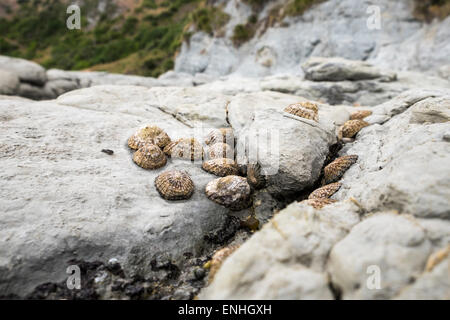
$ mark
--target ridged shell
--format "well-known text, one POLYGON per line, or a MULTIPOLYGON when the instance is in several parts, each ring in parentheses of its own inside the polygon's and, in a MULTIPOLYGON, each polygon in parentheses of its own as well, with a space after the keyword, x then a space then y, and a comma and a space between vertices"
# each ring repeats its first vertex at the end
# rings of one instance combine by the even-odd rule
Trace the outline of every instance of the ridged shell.
POLYGON ((166 164, 167 160, 165 155, 157 145, 151 144, 145 144, 138 149, 133 155, 133 160, 136 164, 145 169, 156 169, 162 167, 166 164))
POLYGON ((154 144, 161 148, 163 148, 171 142, 170 138, 165 131, 160 128, 156 126, 148 126, 139 130, 131 136, 128 140, 128 145, 131 149, 135 149, 135 150, 139 149, 142 145, 150 143, 150 144, 154 144))
POLYGON ((234 175, 230 175, 225 177, 216 179, 210 182, 206 185, 205 192, 209 199, 232 210, 236 211, 248 208, 251 204, 251 189, 246 178, 234 175))
POLYGON ((348 169, 357 161, 358 157, 357 155, 347 155, 338 158, 329 164, 324 168, 324 184, 332 183, 340 179, 348 169))
POLYGON ((164 149, 164 153, 171 156, 173 158, 185 159, 193 161, 196 160, 203 159, 203 148, 201 144, 197 140, 193 138, 183 138, 178 140, 167 145, 164 149))
POLYGON ((301 202, 303 202, 315 208, 316 209, 320 209, 324 207, 326 205, 328 205, 336 202, 337 201, 332 199, 326 198, 316 198, 312 199, 308 199, 301 202))
POLYGON ((332 195, 338 191, 341 186, 340 182, 336 182, 324 186, 315 190, 309 195, 308 199, 327 198, 331 197, 332 195))
POLYGON ((230 175, 237 175, 238 173, 238 167, 235 161, 231 159, 225 158, 221 158, 217 159, 214 159, 203 162, 202 167, 204 170, 215 175, 222 177, 230 175))
POLYGON ((340 134, 342 138, 351 138, 355 136, 361 129, 369 125, 370 124, 366 122, 363 120, 358 119, 354 120, 349 120, 344 123, 340 130, 341 132, 340 134))
POLYGON ((218 129, 215 129, 210 132, 207 136, 205 140, 206 145, 211 145, 217 143, 226 143, 233 147, 234 147, 234 136, 233 129, 231 128, 222 128, 218 129))
POLYGON ((350 119, 351 120, 355 120, 359 119, 361 120, 366 117, 371 115, 372 113, 372 111, 368 110, 360 110, 351 114, 350 119))
POLYGON ((211 282, 215 275, 222 265, 226 258, 232 254, 235 250, 239 248, 239 246, 237 245, 232 245, 227 247, 220 249, 214 253, 213 258, 212 256, 211 263, 209 277, 209 281, 211 282))
POLYGON ((208 159, 212 159, 225 158, 234 159, 234 150, 228 144, 219 142, 211 145, 208 147, 207 154, 208 159))
POLYGON ((299 102, 301 103, 292 104, 285 108, 284 111, 297 116, 307 119, 318 121, 318 108, 316 104, 308 102, 299 102))
POLYGON ((249 184, 255 189, 260 189, 264 187, 266 183, 266 179, 265 176, 262 171, 261 167, 259 163, 255 163, 257 164, 248 164, 247 167, 247 179, 249 184))
POLYGON ((189 175, 185 172, 177 170, 173 170, 169 171, 166 171, 157 176, 155 180, 155 185, 157 190, 164 199, 171 200, 180 200, 187 199, 191 197, 194 191, 194 184, 189 175))

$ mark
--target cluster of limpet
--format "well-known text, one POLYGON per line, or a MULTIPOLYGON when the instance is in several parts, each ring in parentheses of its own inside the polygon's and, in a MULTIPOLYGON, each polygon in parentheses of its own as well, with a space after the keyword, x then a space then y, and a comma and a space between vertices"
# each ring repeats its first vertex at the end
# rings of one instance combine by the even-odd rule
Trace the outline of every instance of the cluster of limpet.
POLYGON ((171 200, 180 200, 189 199, 192 195, 194 191, 194 184, 190 177, 186 172, 177 170, 169 170, 171 171, 166 171, 157 176, 155 180, 155 184, 156 188, 159 193, 164 199, 171 200))
POLYGON ((357 161, 358 157, 357 155, 346 155, 341 157, 340 157, 335 160, 329 164, 324 168, 324 174, 323 183, 328 184, 339 180, 350 167, 357 161))
POLYGON ((165 153, 173 158, 191 160, 191 161, 203 159, 203 148, 201 144, 197 140, 193 138, 182 138, 178 140, 170 143, 164 148, 164 153, 165 153))
POLYGON ((351 120, 357 120, 357 119, 361 120, 368 116, 372 115, 372 111, 368 110, 360 110, 351 114, 350 119, 351 120))
POLYGON ((338 134, 339 138, 352 138, 363 128, 369 125, 370 124, 365 121, 360 119, 356 119, 354 120, 350 120, 346 121, 342 127, 340 129, 338 134))
POLYGON ((140 147, 133 155, 133 160, 136 164, 145 169, 156 169, 162 167, 166 164, 167 160, 165 155, 157 145, 148 143, 140 147))
POLYGON ((308 199, 313 199, 328 198, 330 197, 340 189, 342 183, 336 182, 335 183, 331 183, 324 186, 315 190, 309 195, 308 199))
POLYGON ((220 158, 218 159, 214 159, 203 162, 202 167, 204 170, 217 176, 222 177, 230 175, 237 175, 238 173, 238 167, 236 163, 233 159, 224 158, 220 158))
POLYGON ((205 190, 206 196, 211 200, 232 210, 237 211, 245 209, 251 206, 252 201, 251 194, 251 189, 246 178, 235 175, 229 175, 225 177, 216 179, 207 184, 205 190))
POLYGON ((128 140, 128 146, 132 149, 137 150, 145 144, 154 144, 161 148, 163 148, 171 142, 170 138, 165 131, 160 128, 156 126, 148 126, 139 130, 131 136, 128 140))
POLYGON ((292 104, 285 108, 284 111, 291 114, 307 119, 315 121, 318 121, 318 105, 310 102, 300 102, 298 103, 292 104))

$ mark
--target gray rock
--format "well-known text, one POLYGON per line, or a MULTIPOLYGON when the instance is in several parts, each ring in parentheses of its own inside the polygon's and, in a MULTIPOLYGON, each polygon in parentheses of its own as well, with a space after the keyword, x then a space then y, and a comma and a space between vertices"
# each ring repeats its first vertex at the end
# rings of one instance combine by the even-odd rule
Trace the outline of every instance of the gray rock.
POLYGON ((334 58, 312 57, 301 65, 305 75, 305 79, 315 81, 333 81, 356 80, 362 80, 381 79, 384 81, 393 81, 397 78, 395 73, 383 72, 370 64, 362 61, 355 61, 336 57, 334 58))
POLYGON ((358 207, 350 201, 340 203, 327 206, 321 210, 317 210, 303 203, 294 203, 274 216, 272 220, 227 258, 215 276, 211 284, 203 290, 199 296, 200 299, 331 299, 332 296, 324 270, 329 252, 334 244, 345 236, 352 226, 359 222, 358 207))
POLYGON ((17 75, 8 71, 2 70, 0 70, 0 94, 3 95, 16 95, 18 91, 20 83, 17 75))
MULTIPOLYGON (((450 160, 450 146, 444 137, 450 127, 448 120, 449 101, 450 96, 437 92, 430 92, 412 91, 384 104, 374 108, 374 112, 383 112, 387 121, 382 124, 374 124, 361 130, 356 137, 356 142, 346 145, 341 154, 355 154, 359 156, 358 162, 345 173, 342 180, 343 187, 332 197, 339 200, 352 197, 359 201, 367 212, 390 209, 408 213, 418 217, 450 219, 450 168, 447 164, 450 160)), ((369 120, 374 116, 366 118, 369 120)))
POLYGON ((17 75, 21 81, 26 82, 32 83, 38 85, 44 85, 47 80, 46 73, 45 69, 41 66, 36 63, 22 59, 4 56, 0 56, 0 69, 4 70, 9 71, 17 75))
POLYGON ((19 96, 35 100, 41 100, 52 99, 56 97, 51 91, 47 91, 45 87, 38 86, 25 82, 21 82, 17 93, 19 96))
POLYGON ((346 237, 335 245, 331 251, 328 263, 328 267, 333 285, 341 291, 343 299, 389 299, 397 295, 401 289, 413 281, 424 269, 428 256, 431 252, 432 246, 424 231, 411 216, 392 213, 380 213, 366 218, 352 229, 346 237), (379 277, 380 281, 375 280, 379 277))

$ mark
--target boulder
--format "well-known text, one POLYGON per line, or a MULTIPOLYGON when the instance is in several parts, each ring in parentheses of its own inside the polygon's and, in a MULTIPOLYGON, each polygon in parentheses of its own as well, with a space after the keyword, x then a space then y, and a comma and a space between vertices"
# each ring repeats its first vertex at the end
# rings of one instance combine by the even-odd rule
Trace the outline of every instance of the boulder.
POLYGON ((0 69, 3 70, 9 71, 17 75, 22 82, 26 82, 41 86, 47 81, 46 72, 44 68, 36 63, 22 59, 4 56, 0 56, 0 69))
POLYGON ((391 213, 380 213, 368 217, 353 228, 347 236, 335 245, 331 251, 328 263, 328 267, 333 285, 340 290, 343 299, 389 299, 399 294, 401 289, 412 283, 417 276, 424 270, 427 259, 432 249, 432 245, 425 232, 417 222, 410 216, 391 213))
POLYGON ((351 228, 359 222, 358 208, 351 200, 325 207, 319 211, 304 203, 294 203, 278 213, 258 232, 227 258, 215 276, 211 284, 203 290, 199 296, 200 299, 329 299, 334 298, 329 288, 325 268, 329 252, 335 243, 344 237, 351 228))
POLYGON ((364 80, 381 79, 386 82, 396 80, 396 74, 394 73, 383 72, 377 68, 366 62, 354 60, 350 60, 337 57, 332 58, 316 57, 312 57, 302 64, 302 68, 304 72, 305 79, 315 81, 333 81, 356 80, 364 80))
POLYGON ((11 72, 3 70, 0 70, 0 94, 3 95, 16 95, 19 89, 20 82, 18 76, 15 74, 11 72))

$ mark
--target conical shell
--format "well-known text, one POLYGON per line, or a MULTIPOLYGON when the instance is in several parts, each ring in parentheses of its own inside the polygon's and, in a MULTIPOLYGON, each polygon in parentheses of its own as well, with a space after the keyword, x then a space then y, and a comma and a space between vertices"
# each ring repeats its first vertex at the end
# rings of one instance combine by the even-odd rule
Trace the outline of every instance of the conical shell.
POLYGON ((358 157, 357 155, 347 155, 338 158, 329 164, 324 168, 324 184, 332 183, 340 179, 349 168, 357 161, 358 157))
POLYGON ((213 279, 215 275, 222 265, 226 258, 232 254, 239 246, 237 245, 233 245, 220 249, 214 253, 214 254, 211 260, 211 264, 209 276, 210 283, 213 279))
POLYGON ((203 159, 203 148, 201 144, 197 140, 193 138, 183 138, 178 140, 167 145, 164 149, 164 153, 171 156, 172 158, 185 159, 193 161, 195 160, 199 160, 203 159))
POLYGON ((167 161, 166 157, 159 147, 153 144, 145 144, 136 151, 133 156, 133 160, 136 164, 145 169, 156 169, 164 166, 167 161))
POLYGON ((349 120, 344 123, 340 130, 340 137, 345 138, 351 138, 355 136, 361 129, 369 125, 368 123, 363 120, 357 119, 355 120, 349 120))
POLYGON ((210 132, 207 136, 205 140, 206 145, 211 145, 217 143, 226 143, 232 147, 234 147, 234 136, 233 129, 231 128, 222 128, 218 129, 215 129, 210 132))
POLYGON ((368 110, 360 110, 351 114, 350 119, 351 120, 355 120, 359 119, 361 120, 368 116, 370 116, 372 113, 372 111, 368 110))
POLYGON ((161 148, 163 148, 171 142, 170 138, 165 131, 160 128, 156 126, 148 126, 139 130, 131 136, 128 140, 128 145, 131 149, 135 149, 135 150, 139 149, 142 145, 147 144, 154 144, 161 148))
POLYGON ((303 202, 315 208, 316 209, 320 209, 324 207, 326 205, 328 205, 336 202, 337 201, 332 199, 326 198, 316 198, 312 199, 308 199, 301 202, 303 202))
POLYGON ((264 187, 266 183, 266 178, 262 171, 261 167, 259 163, 254 163, 256 164, 248 164, 247 167, 247 179, 249 184, 255 189, 260 189, 264 187))
POLYGON ((309 195, 308 199, 327 198, 331 197, 332 195, 338 191, 341 186, 342 185, 339 182, 333 183, 324 186, 315 190, 309 195))
POLYGON ((299 102, 301 103, 292 104, 285 108, 284 111, 297 116, 307 119, 311 120, 318 121, 318 109, 317 105, 309 102, 299 102))
POLYGON ((205 192, 209 199, 232 210, 236 210, 236 211, 248 208, 251 204, 251 189, 246 178, 234 175, 230 175, 225 177, 216 179, 210 182, 206 185, 205 192))
POLYGON ((237 175, 238 173, 238 167, 235 161, 231 159, 225 158, 221 158, 217 159, 214 159, 203 162, 202 167, 204 170, 215 175, 222 177, 230 175, 237 175))
POLYGON ((211 145, 208 147, 207 154, 208 159, 212 159, 225 158, 234 159, 234 151, 228 144, 219 142, 211 145))
POLYGON ((157 190, 164 199, 171 200, 178 200, 187 199, 191 197, 194 191, 194 184, 189 175, 185 172, 177 170, 172 170, 161 173, 155 180, 155 185, 157 190))

